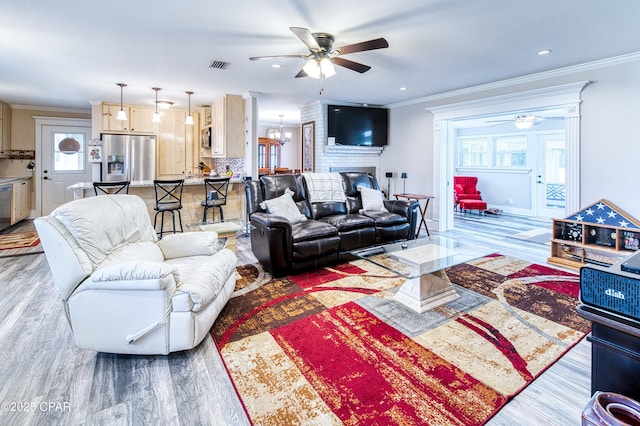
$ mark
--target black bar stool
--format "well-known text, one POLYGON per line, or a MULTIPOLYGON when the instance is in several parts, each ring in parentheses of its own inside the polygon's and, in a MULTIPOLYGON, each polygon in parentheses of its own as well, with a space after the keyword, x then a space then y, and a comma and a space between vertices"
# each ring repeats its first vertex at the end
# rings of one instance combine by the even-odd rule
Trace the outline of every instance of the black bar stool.
POLYGON ((156 213, 154 217, 154 230, 156 227, 158 213, 161 214, 161 228, 158 234, 161 239, 164 231, 164 213, 170 212, 172 216, 173 233, 176 233, 175 218, 175 212, 178 213, 180 232, 183 232, 180 209, 182 208, 182 196, 184 183, 184 179, 177 180, 154 180, 154 185, 156 201, 154 209, 156 213))
POLYGON ((93 182, 94 191, 96 196, 106 194, 108 195, 113 194, 123 193, 128 194, 129 186, 131 181, 115 181, 113 182, 93 182))
POLYGON ((218 207, 220 214, 220 220, 224 221, 222 206, 226 205, 228 188, 230 180, 229 176, 222 178, 204 178, 205 196, 205 200, 201 201, 201 206, 204 206, 203 218, 203 222, 207 222, 207 211, 210 207, 212 210, 212 220, 215 221, 215 208, 218 207))

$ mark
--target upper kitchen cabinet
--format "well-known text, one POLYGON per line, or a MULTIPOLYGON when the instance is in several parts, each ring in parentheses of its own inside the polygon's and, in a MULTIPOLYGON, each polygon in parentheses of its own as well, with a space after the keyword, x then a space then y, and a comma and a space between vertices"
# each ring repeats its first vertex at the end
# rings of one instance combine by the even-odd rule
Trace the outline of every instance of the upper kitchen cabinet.
POLYGON ((160 125, 158 136, 157 165, 157 172, 158 178, 175 178, 178 176, 186 177, 190 174, 195 174, 199 160, 198 130, 200 126, 199 114, 192 111, 192 115, 194 119, 194 125, 186 125, 185 122, 187 112, 183 110, 165 110, 162 114, 162 121, 160 125))
POLYGON ((155 111, 153 107, 133 106, 124 105, 123 108, 126 113, 128 120, 116 120, 117 113, 121 109, 120 104, 114 104, 104 103, 101 105, 102 111, 102 131, 130 132, 154 134, 156 130, 152 118, 155 111))
POLYGON ((8 157, 10 149, 11 125, 11 110, 10 106, 4 103, 0 103, 0 158, 4 157, 8 157))
POLYGON ((244 157, 244 101, 241 95, 224 95, 214 100, 211 110, 212 120, 211 157, 216 157, 239 158, 244 157))

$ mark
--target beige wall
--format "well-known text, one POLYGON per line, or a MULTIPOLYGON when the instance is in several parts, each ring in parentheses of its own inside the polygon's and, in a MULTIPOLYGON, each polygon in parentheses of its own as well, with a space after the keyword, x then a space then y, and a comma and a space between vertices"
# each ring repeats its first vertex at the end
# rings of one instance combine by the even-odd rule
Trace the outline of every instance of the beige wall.
POLYGON ((11 133, 11 149, 28 150, 35 150, 35 123, 34 116, 60 117, 79 118, 91 119, 91 113, 88 108, 86 113, 53 111, 35 108, 31 109, 12 108, 11 133))

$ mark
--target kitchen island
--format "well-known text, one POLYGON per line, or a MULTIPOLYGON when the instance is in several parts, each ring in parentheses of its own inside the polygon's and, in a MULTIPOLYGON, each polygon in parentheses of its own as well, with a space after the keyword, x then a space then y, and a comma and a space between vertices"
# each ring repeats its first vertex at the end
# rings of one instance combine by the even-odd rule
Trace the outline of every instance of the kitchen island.
MULTIPOLYGON (((182 200, 181 216, 183 225, 201 222, 203 217, 203 208, 200 203, 205 199, 204 177, 185 178, 182 200)), ((232 178, 229 185, 226 205, 222 207, 225 219, 243 220, 245 213, 245 199, 244 184, 241 179, 232 178)), ((155 193, 153 181, 131 181, 129 188, 129 195, 139 195, 145 202, 153 224, 155 214, 155 193)), ((77 199, 95 196, 93 182, 81 182, 67 187, 73 191, 73 198, 77 199)), ((165 213, 165 232, 169 229, 171 221, 169 216, 165 213)), ((212 209, 207 212, 208 222, 212 219, 211 213, 212 209)), ((218 209, 215 209, 216 219, 220 219, 218 209)), ((158 217, 158 226, 161 221, 158 217)), ((176 228, 179 225, 176 220, 176 228)))

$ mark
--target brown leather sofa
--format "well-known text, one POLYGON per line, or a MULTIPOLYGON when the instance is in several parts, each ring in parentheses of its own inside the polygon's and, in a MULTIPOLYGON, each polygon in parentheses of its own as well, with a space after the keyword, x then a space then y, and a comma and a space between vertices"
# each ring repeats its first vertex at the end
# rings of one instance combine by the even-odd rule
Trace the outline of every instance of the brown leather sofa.
POLYGON ((266 270, 277 276, 312 269, 352 257, 349 252, 360 248, 414 238, 419 214, 417 201, 399 200, 384 200, 384 206, 389 211, 362 211, 362 202, 358 186, 379 190, 376 178, 368 174, 360 172, 342 172, 341 174, 347 202, 309 202, 307 197, 308 191, 303 175, 280 175, 262 176, 259 181, 246 181, 247 209, 251 224, 251 245, 253 253, 266 270), (287 188, 293 191, 293 198, 298 210, 309 219, 293 224, 283 217, 267 213, 260 205, 263 201, 276 198, 284 194, 287 188))

